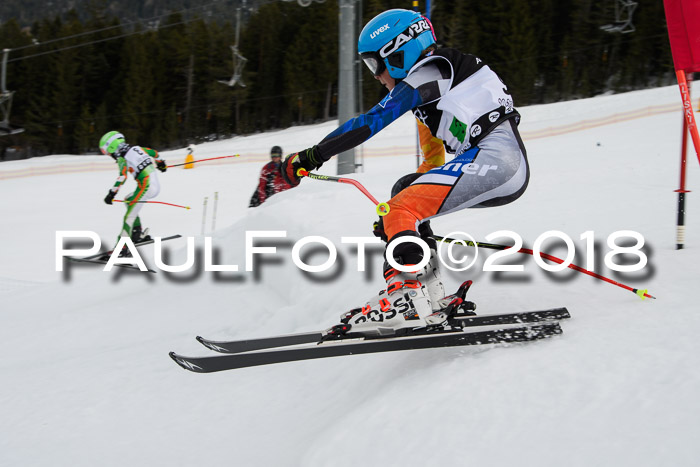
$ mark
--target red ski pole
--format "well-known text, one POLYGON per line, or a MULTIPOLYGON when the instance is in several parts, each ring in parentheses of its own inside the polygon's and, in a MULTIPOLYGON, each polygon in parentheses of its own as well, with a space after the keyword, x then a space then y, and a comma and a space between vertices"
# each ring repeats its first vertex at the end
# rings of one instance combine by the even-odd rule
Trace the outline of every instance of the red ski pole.
MULTIPOLYGON (((360 182, 351 179, 314 174, 300 168, 297 172, 297 175, 304 176, 317 180, 324 180, 350 184, 356 187, 372 201, 377 207, 377 213, 381 216, 388 214, 390 206, 386 203, 379 203, 360 182), (386 206, 385 210, 382 205, 386 206)), ((576 265, 572 263, 568 265, 569 268, 630 291, 642 298, 656 298, 648 293, 647 289, 636 289, 576 265)), ((500 250, 505 250, 512 247, 503 245, 480 242, 473 242, 465 240, 458 240, 434 235, 433 238, 438 241, 447 242, 457 241, 470 246, 474 246, 500 250)), ((539 255, 543 258, 560 264, 564 263, 564 260, 540 251, 539 255)), ((517 252, 528 254, 535 256, 533 250, 522 248, 517 252)))
POLYGON ((377 213, 380 216, 384 216, 388 214, 390 209, 388 203, 384 202, 380 203, 361 183, 354 179, 315 174, 307 171, 301 168, 297 171, 297 175, 309 178, 315 180, 328 181, 353 185, 359 190, 375 204, 377 213))
MULTIPOLYGON (((181 205, 164 202, 156 201, 136 201, 136 203, 146 203, 161 204, 175 207, 187 209, 192 209, 188 206, 183 206, 181 205)), ((126 203, 131 203, 128 201, 116 199, 112 201, 126 203)))
MULTIPOLYGON (((657 298, 647 293, 647 289, 637 289, 621 283, 571 263, 567 267, 595 278, 617 286, 634 293, 642 298, 657 298)), ((460 240, 434 235, 433 238, 438 241, 449 243, 456 242, 467 245, 499 250, 505 250, 513 247, 503 245, 479 242, 472 242, 468 240, 460 240)), ((554 262, 560 264, 564 263, 564 260, 543 252, 539 252, 540 257, 554 262)), ((521 248, 518 252, 534 256, 533 250, 525 248, 521 248)))
POLYGON ((238 154, 233 155, 223 156, 210 158, 191 161, 177 164, 169 165, 166 167, 168 168, 180 166, 188 164, 201 162, 219 159, 223 159, 228 158, 237 157, 241 156, 238 154))

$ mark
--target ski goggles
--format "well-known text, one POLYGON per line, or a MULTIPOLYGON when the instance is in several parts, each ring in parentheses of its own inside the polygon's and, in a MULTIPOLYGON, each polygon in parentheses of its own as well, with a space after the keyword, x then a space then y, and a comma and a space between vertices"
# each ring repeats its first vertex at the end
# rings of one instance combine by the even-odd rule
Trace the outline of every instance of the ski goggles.
POLYGON ((373 75, 376 76, 380 75, 386 68, 384 61, 380 56, 378 52, 367 52, 360 54, 363 61, 373 75))

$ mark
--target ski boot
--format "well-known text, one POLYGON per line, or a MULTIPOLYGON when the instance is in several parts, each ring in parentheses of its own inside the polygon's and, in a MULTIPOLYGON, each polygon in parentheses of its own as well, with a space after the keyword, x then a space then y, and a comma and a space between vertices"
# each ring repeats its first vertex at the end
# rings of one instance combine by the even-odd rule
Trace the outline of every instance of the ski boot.
MULTIPOLYGON (((131 251, 130 251, 126 245, 124 245, 118 256, 119 258, 132 257, 131 251)), ((101 256, 96 259, 100 261, 108 262, 110 258, 114 251, 110 251, 101 256)))
POLYGON ((439 310, 432 313, 425 318, 427 326, 443 326, 448 324, 449 318, 471 316, 475 316, 476 303, 465 300, 466 294, 471 286, 473 281, 469 280, 461 285, 455 294, 450 295, 440 300, 445 306, 439 310))
POLYGON ((445 291, 441 276, 439 265, 439 259, 437 251, 438 250, 430 248, 431 257, 429 262, 425 268, 425 272, 422 281, 425 284, 431 300, 431 304, 433 311, 438 311, 449 305, 450 301, 445 299, 445 291))
POLYGON ((431 257, 430 261, 426 267, 426 272, 422 281, 426 286, 430 296, 433 313, 426 318, 426 323, 430 326, 439 326, 447 324, 447 319, 456 314, 462 316, 475 315, 474 311, 477 307, 473 302, 465 300, 465 296, 472 283, 471 281, 464 282, 455 294, 445 296, 445 291, 441 276, 437 244, 432 235, 432 231, 428 230, 429 235, 422 235, 423 240, 429 245, 431 257))
POLYGON ((131 237, 130 237, 134 244, 135 244, 152 240, 152 237, 148 233, 148 228, 143 231, 141 226, 135 226, 132 230, 131 237))
POLYGON ((399 335, 406 331, 414 328, 426 326, 425 317, 433 313, 427 287, 420 281, 427 275, 427 266, 416 271, 410 272, 401 272, 385 264, 384 276, 387 283, 387 288, 381 291, 361 308, 356 308, 345 313, 341 317, 341 324, 333 327, 326 332, 328 338, 341 337, 349 333, 358 333, 362 335, 381 336, 388 336, 399 335))
POLYGON ((118 256, 120 258, 128 258, 133 257, 132 253, 126 245, 124 245, 118 256))
MULTIPOLYGON (((445 292, 439 268, 439 262, 436 250, 431 250, 431 260, 421 272, 420 277, 420 282, 425 286, 431 301, 431 307, 433 311, 440 311, 449 305, 454 296, 445 297, 445 292)), ((387 298, 387 289, 383 289, 363 307, 359 308, 355 308, 342 314, 340 318, 341 323, 347 324, 351 317, 365 309, 377 309, 381 300, 387 298)), ((385 269, 389 266, 385 264, 385 269)))

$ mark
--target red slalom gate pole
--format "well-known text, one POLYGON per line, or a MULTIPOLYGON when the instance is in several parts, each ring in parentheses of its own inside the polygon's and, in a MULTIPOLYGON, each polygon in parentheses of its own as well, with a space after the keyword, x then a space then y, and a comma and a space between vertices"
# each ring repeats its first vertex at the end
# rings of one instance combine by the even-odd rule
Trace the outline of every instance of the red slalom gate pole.
MULTIPOLYGON (((156 201, 135 201, 138 203, 146 203, 161 204, 175 207, 187 209, 187 210, 192 209, 188 206, 185 206, 171 203, 156 201)), ((116 202, 129 203, 129 201, 115 199, 114 201, 116 202)))
POLYGON ((690 133, 699 162, 700 162, 700 137, 694 116, 689 88, 686 79, 686 74, 684 70, 677 70, 676 73, 678 83, 682 99, 684 112, 686 119, 689 133, 690 133))
POLYGON ((196 160, 189 162, 180 163, 178 164, 168 165, 167 168, 175 167, 193 163, 195 163, 207 161, 219 159, 223 159, 227 158, 238 157, 240 156, 240 154, 236 154, 234 155, 223 156, 204 159, 196 160))
MULTIPOLYGON (((688 127, 688 123, 684 110, 683 114, 682 127, 680 173, 680 178, 679 189, 673 191, 678 192, 677 215, 676 238, 676 249, 683 249, 685 241, 685 195, 691 191, 686 190, 686 172, 687 160, 686 155, 687 151, 688 127)), ((687 80, 687 89, 689 97, 691 90, 691 81, 687 80)))

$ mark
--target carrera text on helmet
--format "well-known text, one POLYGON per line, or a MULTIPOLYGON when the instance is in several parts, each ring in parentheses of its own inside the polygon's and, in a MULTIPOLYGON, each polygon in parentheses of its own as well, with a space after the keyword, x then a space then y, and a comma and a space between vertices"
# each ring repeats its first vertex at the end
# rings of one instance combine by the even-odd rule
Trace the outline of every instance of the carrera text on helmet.
POLYGON ((404 44, 418 36, 421 32, 429 31, 430 27, 427 20, 423 19, 409 26, 406 31, 400 34, 389 42, 379 50, 380 56, 384 59, 399 49, 404 44))

